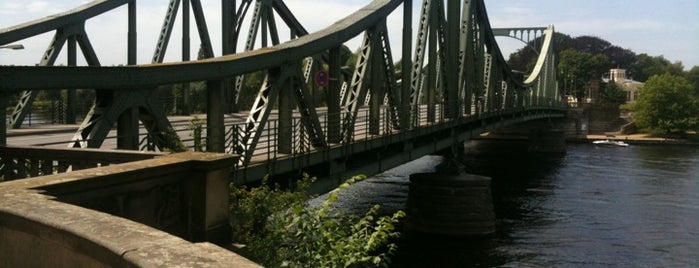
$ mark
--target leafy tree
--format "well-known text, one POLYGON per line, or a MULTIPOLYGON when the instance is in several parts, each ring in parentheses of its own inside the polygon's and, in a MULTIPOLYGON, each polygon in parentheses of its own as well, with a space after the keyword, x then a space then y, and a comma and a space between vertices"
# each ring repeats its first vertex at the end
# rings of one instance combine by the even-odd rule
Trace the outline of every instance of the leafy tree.
POLYGON ((640 97, 634 107, 636 113, 634 118, 639 127, 647 129, 653 132, 678 133, 683 133, 689 130, 699 130, 699 96, 693 88, 690 82, 683 77, 666 73, 665 74, 652 76, 645 84, 640 93, 640 97))
POLYGON ((592 54, 571 49, 569 49, 561 52, 558 68, 561 76, 562 74, 561 81, 566 81, 566 87, 572 89, 572 93, 576 98, 581 99, 586 95, 586 84, 592 79, 600 78, 609 64, 607 57, 601 54, 592 55, 592 54))
POLYGON ((572 39, 569 48, 580 52, 584 52, 592 54, 602 54, 607 49, 613 46, 609 42, 600 38, 592 36, 580 36, 572 39))
POLYGON ((673 63, 666 66, 665 72, 671 74, 680 76, 684 75, 684 67, 681 61, 677 61, 673 63))
POLYGON ((688 81, 693 84, 694 89, 697 95, 699 95, 699 66, 694 66, 692 69, 685 73, 685 76, 688 81))
POLYGON ((627 99, 626 94, 615 82, 610 82, 605 84, 601 91, 600 90, 599 100, 604 103, 619 105, 625 103, 627 99))
POLYGON ((611 64, 610 68, 620 68, 624 69, 628 68, 635 59, 637 55, 632 51, 628 49, 624 49, 617 46, 611 46, 606 49, 602 53, 609 58, 611 64))
MULTIPOLYGON (((597 37, 591 36, 581 36, 573 38, 567 35, 560 33, 555 33, 554 38, 554 52, 559 59, 560 52, 571 49, 580 52, 589 53, 593 55, 603 54, 609 59, 609 65, 604 67, 604 69, 617 68, 627 68, 635 60, 636 54, 632 51, 628 49, 624 49, 613 45, 607 41, 597 37)), ((538 55, 536 55, 529 47, 525 47, 510 55, 508 62, 514 70, 530 71, 538 55)), ((531 46, 536 46, 542 44, 543 38, 537 38, 531 42, 531 46)))
POLYGON ((682 74, 683 67, 680 61, 673 64, 662 56, 650 56, 644 53, 637 55, 636 60, 628 67, 628 72, 633 79, 639 81, 647 81, 651 76, 663 74, 667 72, 676 75, 682 74))

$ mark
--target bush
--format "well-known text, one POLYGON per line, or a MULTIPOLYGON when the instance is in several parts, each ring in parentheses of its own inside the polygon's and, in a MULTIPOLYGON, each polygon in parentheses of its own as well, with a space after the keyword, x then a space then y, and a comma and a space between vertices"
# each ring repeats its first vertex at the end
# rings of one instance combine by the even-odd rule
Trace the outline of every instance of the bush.
POLYGON ((332 191, 320 206, 308 206, 309 197, 305 192, 313 180, 307 177, 300 181, 296 191, 282 191, 279 186, 271 187, 264 182, 261 187, 249 189, 232 187, 231 222, 233 233, 233 240, 246 245, 243 255, 267 267, 387 267, 390 261, 390 256, 396 249, 396 245, 389 241, 399 235, 394 226, 405 214, 401 210, 390 216, 377 217, 378 205, 374 206, 362 217, 349 215, 334 209, 333 204, 338 197, 338 191, 366 178, 365 176, 355 176, 332 191))
POLYGON ((699 131, 699 99, 699 95, 697 95, 690 82, 683 77, 669 74, 651 76, 642 89, 640 97, 634 105, 635 112, 634 121, 642 128, 655 133, 663 133, 667 134, 674 133, 683 134, 688 131, 699 131))

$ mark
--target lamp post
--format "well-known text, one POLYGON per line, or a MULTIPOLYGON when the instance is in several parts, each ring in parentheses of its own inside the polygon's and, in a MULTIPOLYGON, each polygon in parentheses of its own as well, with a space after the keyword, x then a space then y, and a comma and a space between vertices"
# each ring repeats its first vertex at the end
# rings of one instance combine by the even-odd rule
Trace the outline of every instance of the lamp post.
POLYGON ((10 44, 8 45, 4 45, 0 46, 0 49, 6 49, 19 50, 24 49, 24 46, 21 44, 10 44))
MULTIPOLYGON (((0 94, 0 146, 6 145, 7 129, 7 117, 5 108, 7 104, 8 98, 7 94, 1 93, 0 94)), ((21 50, 25 47, 21 44, 10 44, 8 45, 4 45, 0 46, 0 49, 4 49, 21 50)))

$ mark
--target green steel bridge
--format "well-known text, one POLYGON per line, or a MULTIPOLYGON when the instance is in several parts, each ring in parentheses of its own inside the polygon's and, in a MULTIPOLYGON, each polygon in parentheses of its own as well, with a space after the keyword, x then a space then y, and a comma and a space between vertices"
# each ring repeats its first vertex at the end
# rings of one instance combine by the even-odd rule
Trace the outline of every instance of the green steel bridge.
MULTIPOLYGON (((357 172, 376 173, 428 154, 448 150, 481 133, 505 126, 543 119, 560 118, 565 115, 566 105, 557 84, 553 42, 554 27, 491 28, 483 0, 422 0, 417 18, 413 16, 413 0, 376 0, 317 32, 308 32, 283 0, 221 0, 222 30, 222 55, 215 55, 206 17, 201 0, 170 0, 160 32, 138 34, 158 36, 151 63, 137 63, 137 0, 96 0, 65 12, 0 29, 0 46, 11 45, 45 33, 53 33, 53 38, 36 66, 18 66, 6 61, 0 68, 0 107, 9 112, 0 125, 0 146, 13 147, 7 140, 8 129, 21 127, 40 91, 66 91, 69 113, 75 103, 75 89, 95 89, 94 105, 66 147, 79 148, 100 148, 112 129, 117 128, 117 149, 167 151, 178 150, 182 145, 205 144, 205 151, 240 155, 234 177, 240 183, 257 180, 266 174, 276 175, 309 171, 315 174, 340 177, 357 172), (188 83, 206 80, 206 112, 201 139, 194 141, 170 122, 157 97, 157 86, 188 83), (102 66, 85 27, 94 18, 126 6, 127 36, 113 36, 114 41, 127 39, 125 61, 121 66, 102 66), (539 53, 533 72, 524 74, 509 67, 496 41, 496 36, 506 36, 520 40, 539 53), (182 61, 163 63, 177 15, 181 12, 183 40, 189 40, 190 15, 194 17, 202 59, 190 60, 190 41, 182 42, 182 61), (248 92, 242 90, 245 77, 255 73, 262 73, 263 80, 250 107, 241 107, 240 102, 248 92), (347 66, 342 60, 343 46, 354 37, 361 39, 355 66, 347 66), (386 18, 393 13, 403 14, 400 29, 389 28, 386 18), (54 66, 62 49, 67 52, 67 66, 54 66), (401 43, 400 55, 393 54, 390 41, 401 43), (78 46, 87 66, 77 66, 78 46), (283 40, 280 32, 289 29, 289 40, 283 40), (319 87, 325 88, 325 94, 316 96, 319 87), (232 119, 232 113, 244 116, 232 119)), ((9 156, 5 155, 3 169, 10 169, 9 156)))

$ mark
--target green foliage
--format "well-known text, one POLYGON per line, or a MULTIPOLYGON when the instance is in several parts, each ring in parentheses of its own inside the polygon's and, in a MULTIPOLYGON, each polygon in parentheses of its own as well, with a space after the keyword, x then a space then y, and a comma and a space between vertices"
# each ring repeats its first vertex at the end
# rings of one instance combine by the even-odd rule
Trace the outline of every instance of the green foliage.
MULTIPOLYGON (((636 55, 633 51, 616 46, 607 41, 595 36, 579 36, 573 38, 565 34, 556 32, 554 35, 554 50, 557 59, 560 59, 561 52, 567 50, 572 50, 580 52, 588 53, 594 56, 599 55, 603 55, 607 57, 608 61, 608 65, 603 67, 603 69, 618 68, 627 68, 634 60, 636 55)), ((511 54, 508 62, 513 69, 522 71, 531 72, 533 66, 538 56, 530 47, 523 47, 515 53, 511 54)), ((535 47, 541 46, 543 40, 543 36, 532 41, 529 45, 535 47)))
POLYGON ((166 148, 163 148, 167 151, 174 152, 183 152, 188 151, 188 149, 185 144, 181 141, 179 137, 175 131, 172 127, 170 127, 162 133, 165 136, 163 137, 164 141, 161 141, 164 143, 166 148))
POLYGON ((369 210, 363 217, 348 215, 334 209, 332 204, 338 199, 338 191, 366 178, 365 176, 355 176, 331 192, 320 206, 308 206, 309 197, 305 192, 312 181, 309 177, 301 180, 296 191, 283 191, 278 187, 269 187, 264 181, 261 187, 249 189, 232 187, 231 223, 234 241, 247 245, 245 256, 267 267, 386 267, 389 263, 389 257, 397 247, 388 240, 397 236, 394 226, 405 214, 400 211, 391 216, 377 217, 378 205, 369 210))
POLYGON ((681 62, 672 63, 662 56, 650 56, 644 53, 636 56, 635 61, 629 66, 628 71, 629 75, 636 81, 645 81, 654 75, 660 75, 665 73, 669 73, 675 75, 681 75, 683 72, 683 67, 681 62))
POLYGON ((640 97, 634 107, 636 113, 634 119, 638 126, 653 132, 680 133, 691 130, 699 130, 699 96, 688 81, 684 77, 665 73, 667 74, 657 75, 650 78, 642 89, 640 97))
POLYGON ((607 103, 619 105, 625 103, 627 98, 626 94, 616 83, 610 82, 605 85, 600 92, 599 96, 600 102, 607 103))
POLYGON ((558 68, 562 76, 562 80, 566 81, 566 86, 569 90, 577 99, 583 99, 587 92, 587 85, 590 80, 598 78, 607 70, 609 63, 607 57, 602 54, 592 54, 585 52, 580 52, 576 50, 570 49, 561 52, 558 68))
POLYGON ((193 138, 194 145, 193 150, 198 152, 202 152, 205 151, 205 144, 202 133, 203 131, 203 127, 206 123, 205 120, 198 118, 200 117, 194 116, 190 121, 189 125, 189 129, 193 132, 189 135, 193 138))
POLYGON ((688 71, 685 75, 686 79, 691 83, 692 83, 696 94, 699 95, 699 66, 694 66, 693 68, 688 71))

